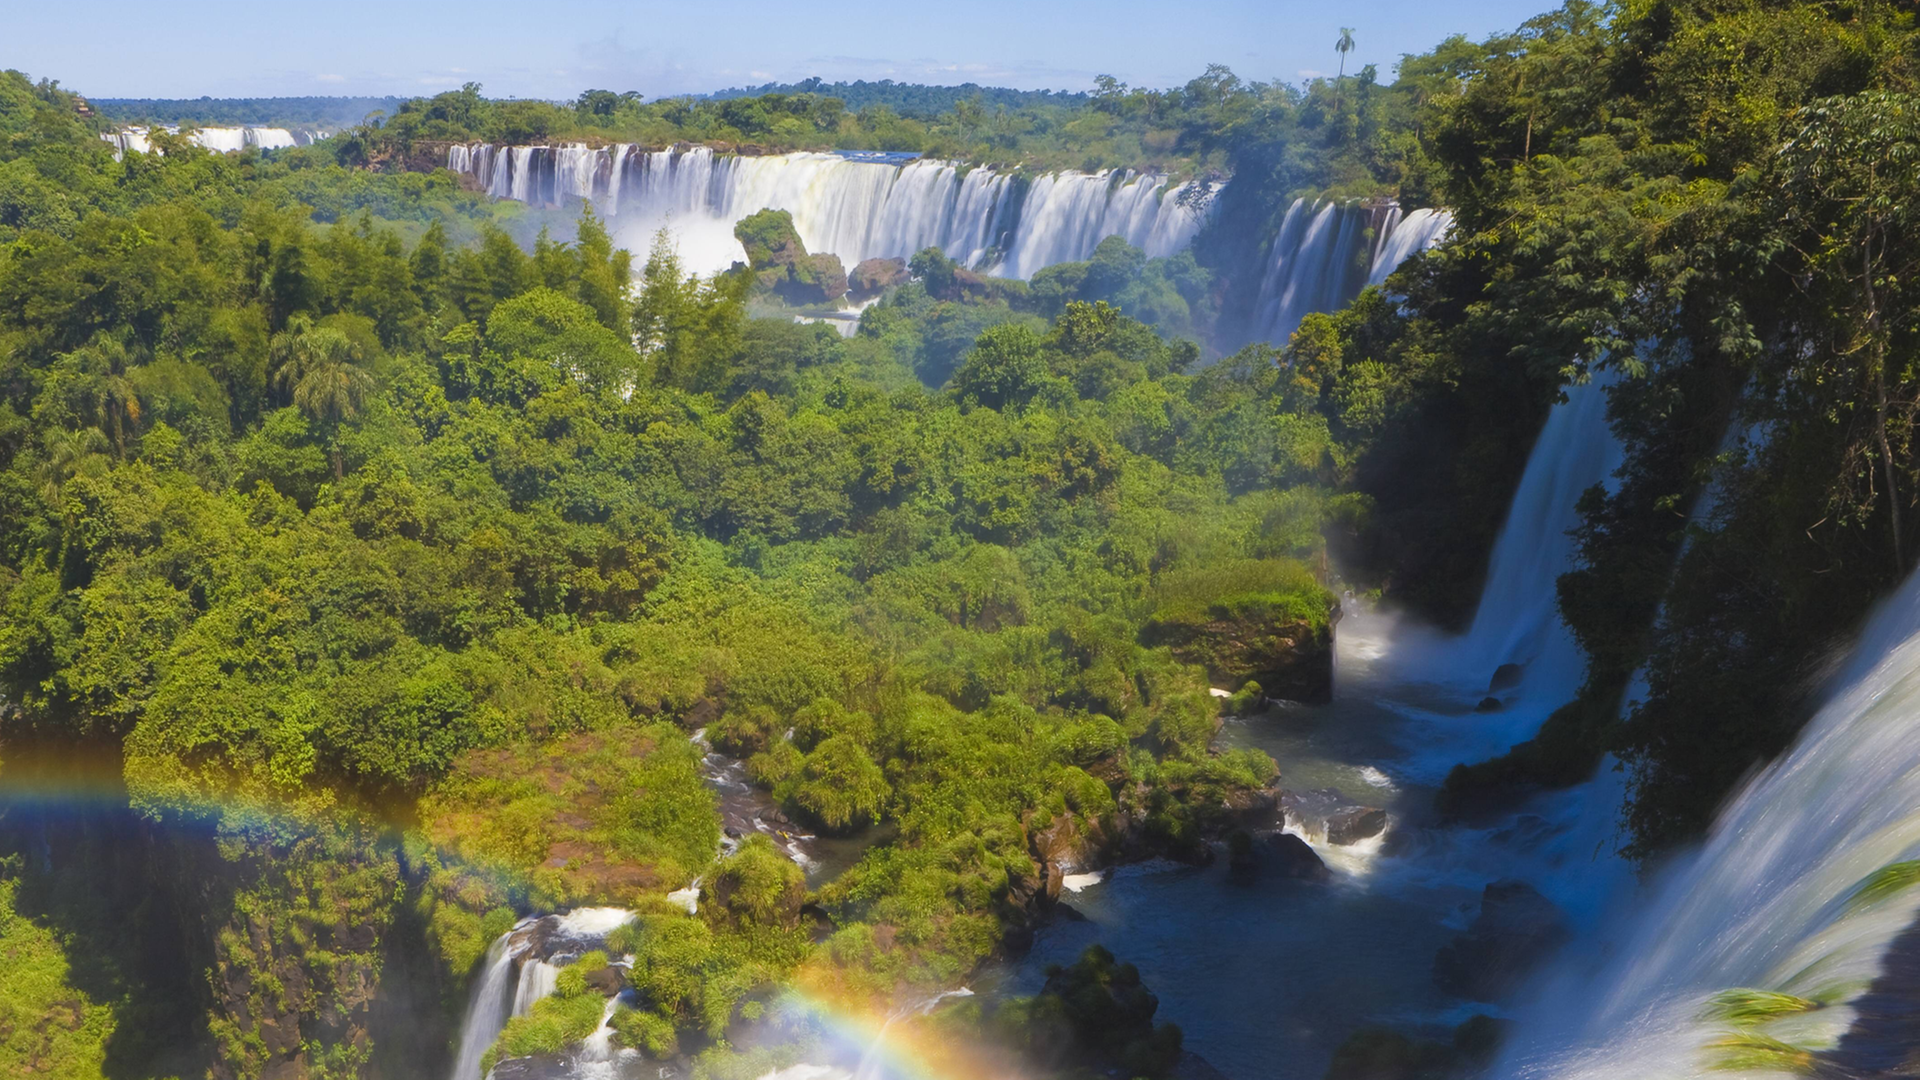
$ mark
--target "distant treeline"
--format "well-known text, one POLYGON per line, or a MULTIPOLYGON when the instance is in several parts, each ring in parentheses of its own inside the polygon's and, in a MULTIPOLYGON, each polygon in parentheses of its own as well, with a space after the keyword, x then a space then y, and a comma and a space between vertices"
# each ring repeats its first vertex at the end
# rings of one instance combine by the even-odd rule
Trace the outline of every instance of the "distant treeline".
POLYGON ((354 125, 376 110, 391 112, 405 99, 397 97, 342 97, 304 96, 298 97, 164 99, 113 98, 90 99, 90 103, 108 120, 131 123, 276 126, 326 125, 354 125))
POLYGON ((696 96, 711 100, 756 97, 772 94, 814 94, 841 99, 850 110, 857 111, 882 104, 905 116, 927 117, 952 111, 958 102, 976 99, 985 106, 1016 110, 1049 104, 1082 105, 1091 95, 1079 91, 1023 90, 1001 87, 984 87, 971 82, 956 86, 938 86, 881 80, 827 83, 816 76, 796 83, 770 83, 755 87, 736 87, 696 96))

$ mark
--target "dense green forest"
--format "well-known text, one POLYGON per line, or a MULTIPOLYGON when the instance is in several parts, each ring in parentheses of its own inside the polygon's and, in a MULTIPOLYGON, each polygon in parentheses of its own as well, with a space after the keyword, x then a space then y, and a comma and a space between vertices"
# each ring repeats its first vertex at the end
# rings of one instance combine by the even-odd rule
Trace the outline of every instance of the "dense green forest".
POLYGON ((965 101, 989 108, 1014 110, 1052 104, 1083 105, 1089 96, 1087 92, 1056 90, 1023 90, 966 83, 955 86, 935 86, 899 82, 889 79, 826 82, 815 76, 795 83, 768 83, 757 86, 730 88, 692 97, 715 99, 808 94, 837 98, 856 113, 873 106, 885 106, 902 115, 931 118, 955 109, 965 101))
POLYGON ((297 97, 164 99, 108 98, 89 99, 89 105, 103 117, 117 123, 146 124, 191 124, 199 126, 314 126, 336 128, 362 123, 372 113, 393 111, 404 99, 393 97, 351 97, 305 96, 297 97))
MULTIPOLYGON (((1737 778, 1784 747, 1806 717, 1812 674, 1915 556, 1915 183, 1920 127, 1913 13, 1896 5, 1656 0, 1601 7, 1575 1, 1512 32, 1407 58, 1389 87, 1371 71, 1302 88, 1243 81, 1220 68, 1172 91, 1106 85, 1083 101, 959 99, 937 113, 882 99, 855 109, 824 87, 703 101, 588 92, 571 105, 485 99, 477 87, 407 103, 320 146, 222 157, 170 142, 117 162, 68 92, 12 71, 0 77, 0 769, 16 791, 86 792, 102 809, 78 824, 9 804, 0 823, 0 1064, 39 1076, 257 1076, 295 1061, 312 1076, 412 1076, 437 1055, 488 942, 522 912, 604 901, 641 911, 626 940, 649 1005, 622 1015, 619 1038, 654 1055, 695 1054, 700 1077, 760 1075, 727 1034, 784 985, 857 1006, 949 987, 1029 934, 1058 892, 1057 849, 1201 859, 1272 791, 1272 759, 1212 748, 1220 707, 1210 694, 1325 653, 1337 589, 1374 590, 1447 626, 1469 615, 1489 546, 1539 423, 1565 381, 1616 368, 1610 415, 1628 453, 1616 492, 1590 491, 1560 607, 1593 661, 1581 697, 1511 755, 1456 771, 1443 800, 1460 812, 1586 776, 1604 752, 1626 763, 1633 850, 1649 858, 1698 834, 1737 778), (1020 286, 983 282, 927 251, 847 337, 770 311, 764 264, 705 280, 683 272, 669 243, 620 252, 599 222, 486 202, 431 166, 445 141, 557 139, 921 150, 970 161, 1157 166, 1228 178, 1220 230, 1183 260, 1147 260, 1118 243, 1020 286), (1346 308, 1206 366, 1180 323, 1231 286, 1209 278, 1303 191, 1454 209, 1453 238, 1346 308), (691 734, 699 730, 805 827, 869 845, 852 869, 817 889, 760 840, 716 859, 721 827, 691 734), (700 875, 709 891, 694 915, 661 900, 700 875), (1649 699, 1620 719, 1621 688, 1644 666, 1649 699), (411 1005, 376 1010, 374 986, 411 1005)), ((1121 1046, 1135 1075, 1164 1075, 1178 1046, 1115 958, 1090 955, 1036 1000, 960 1019, 1014 1047, 1121 1046)), ((503 1035, 502 1054, 577 1042, 600 1017, 587 980, 601 956, 503 1035)))
POLYGON ((1088 95, 882 94, 809 83, 746 96, 677 97, 646 101, 638 93, 588 89, 571 102, 486 98, 477 83, 434 96, 408 100, 350 133, 344 152, 354 162, 401 163, 454 142, 536 143, 553 141, 622 142, 658 147, 688 142, 755 151, 851 149, 909 151, 974 163, 1041 168, 1150 168, 1182 175, 1222 175, 1231 166, 1289 170, 1292 186, 1370 195, 1394 190, 1418 146, 1404 134, 1423 95, 1407 77, 1384 87, 1371 64, 1336 87, 1330 79, 1299 86, 1278 82, 1248 82, 1221 65, 1172 90, 1137 88, 1103 77, 1097 90, 1088 95), (1384 135, 1391 128, 1404 131, 1396 140, 1384 135))

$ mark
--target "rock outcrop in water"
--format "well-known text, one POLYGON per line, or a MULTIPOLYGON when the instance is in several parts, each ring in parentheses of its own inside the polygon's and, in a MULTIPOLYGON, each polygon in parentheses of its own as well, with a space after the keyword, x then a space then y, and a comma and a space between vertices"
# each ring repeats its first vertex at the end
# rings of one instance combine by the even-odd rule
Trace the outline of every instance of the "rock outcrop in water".
POLYGON ((1500 881, 1488 885, 1483 894, 1480 912, 1468 931, 1440 949, 1435 958, 1434 980, 1445 991, 1475 1000, 1491 1002, 1501 1000, 1516 990, 1533 965, 1546 958, 1569 938, 1570 932, 1560 910, 1530 885, 1517 881, 1500 881))
POLYGON ((1325 842, 1338 845, 1350 845, 1384 834, 1389 824, 1389 815, 1385 809, 1358 804, 1336 789, 1327 788, 1296 792, 1284 792, 1279 801, 1289 824, 1310 835, 1323 838, 1325 842))
POLYGON ((1269 860, 1281 875, 1305 880, 1324 881, 1331 879, 1331 872, 1307 842, 1293 833, 1273 833, 1268 837, 1266 845, 1269 860))
POLYGON ((848 293, 848 279, 838 255, 829 254, 809 254, 787 210, 761 210, 735 224, 734 234, 748 254, 751 266, 759 283, 787 302, 796 305, 814 305, 832 303, 848 293))

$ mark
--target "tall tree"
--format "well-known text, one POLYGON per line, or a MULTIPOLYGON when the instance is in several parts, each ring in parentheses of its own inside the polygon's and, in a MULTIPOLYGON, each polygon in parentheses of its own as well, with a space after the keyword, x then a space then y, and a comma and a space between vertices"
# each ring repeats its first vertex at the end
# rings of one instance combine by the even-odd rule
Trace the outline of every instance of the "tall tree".
POLYGON ((1912 241, 1920 192, 1913 169, 1920 160, 1920 96, 1882 91, 1818 100, 1802 110, 1800 128, 1779 153, 1787 220, 1799 226, 1792 240, 1824 322, 1834 328, 1831 371, 1819 373, 1841 385, 1852 381, 1862 398, 1840 403, 1852 417, 1840 494, 1864 480, 1865 496, 1848 500, 1870 513, 1875 463, 1886 488, 1896 572, 1905 570, 1898 478, 1901 464, 1910 460, 1909 446, 1917 401, 1893 393, 1913 356, 1895 355, 1914 329, 1909 281, 1920 269, 1912 241))
POLYGON ((275 379, 284 391, 290 392, 291 404, 322 425, 326 433, 336 480, 344 477, 343 461, 337 437, 339 425, 357 416, 372 385, 372 378, 362 365, 364 359, 358 346, 341 330, 331 327, 314 327, 302 324, 282 334, 274 341, 274 351, 280 364, 275 379))
POLYGON ((1344 77, 1344 66, 1347 56, 1355 47, 1354 32, 1353 28, 1342 27, 1335 47, 1340 56, 1338 73, 1336 79, 1335 98, 1336 112, 1340 106, 1340 92, 1344 77))

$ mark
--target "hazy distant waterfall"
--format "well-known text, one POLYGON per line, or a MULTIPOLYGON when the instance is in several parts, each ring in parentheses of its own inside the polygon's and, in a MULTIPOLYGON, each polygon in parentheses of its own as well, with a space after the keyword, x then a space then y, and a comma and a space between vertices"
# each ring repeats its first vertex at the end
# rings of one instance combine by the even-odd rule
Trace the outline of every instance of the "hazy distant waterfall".
POLYGON ((1448 212, 1423 209, 1404 214, 1395 204, 1349 204, 1301 200, 1291 204, 1271 245, 1267 268, 1261 281, 1250 324, 1251 339, 1285 343, 1307 313, 1336 310, 1357 295, 1363 286, 1380 283, 1406 259, 1442 240, 1453 219, 1448 212))
MULTIPOLYGON (((250 147, 266 150, 308 145, 322 136, 306 130, 248 126, 244 127, 201 127, 189 136, 189 141, 213 152, 238 152, 250 147)), ((101 133, 101 138, 114 146, 116 159, 128 152, 151 153, 150 128, 132 126, 101 133)), ((170 125, 162 130, 177 134, 179 127, 170 125)))
POLYGON ((497 147, 475 143, 450 147, 447 165, 497 198, 547 205, 589 200, 611 222, 624 245, 643 251, 653 232, 665 226, 674 232, 683 261, 702 272, 721 270, 745 255, 731 235, 734 222, 763 208, 788 209, 808 250, 836 254, 849 266, 869 257, 908 257, 935 245, 962 263, 1021 278, 1054 263, 1084 259, 1108 235, 1119 235, 1151 256, 1171 255, 1189 244, 1205 216, 1182 203, 1163 176, 1122 172, 1045 174, 1022 189, 1009 174, 924 159, 898 164, 852 160, 841 154, 717 155, 707 148, 648 152, 631 146, 497 147))

